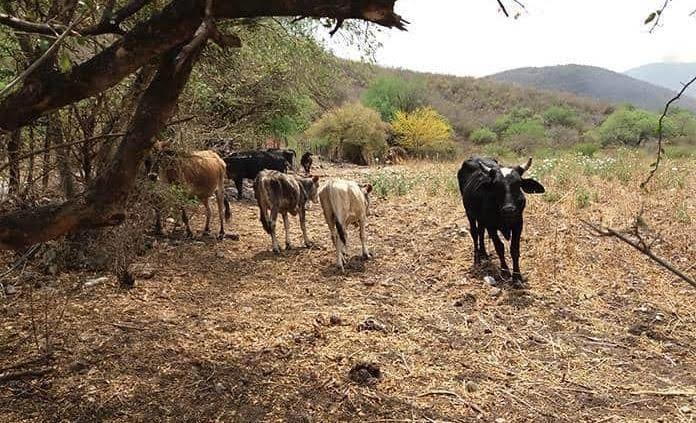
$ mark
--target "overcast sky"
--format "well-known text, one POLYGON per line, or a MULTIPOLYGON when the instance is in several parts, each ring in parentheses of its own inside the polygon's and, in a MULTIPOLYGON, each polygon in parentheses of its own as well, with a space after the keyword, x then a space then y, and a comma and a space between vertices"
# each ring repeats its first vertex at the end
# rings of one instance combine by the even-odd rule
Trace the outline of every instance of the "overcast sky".
MULTIPOLYGON (((552 65, 574 63, 598 66, 621 72, 639 65, 662 61, 696 61, 696 17, 688 15, 696 8, 695 0, 673 0, 662 18, 661 24, 651 35, 643 22, 648 14, 662 5, 663 0, 522 0, 528 9, 518 19, 506 18, 499 10, 495 0, 397 0, 395 10, 411 23, 407 32, 392 30, 383 31, 380 38, 384 45, 376 56, 378 64, 415 70, 459 75, 482 76, 516 67, 552 65)), ((337 48, 337 55, 356 58, 355 54, 344 48, 337 48)), ((507 0, 509 11, 514 12, 511 0, 507 0)))

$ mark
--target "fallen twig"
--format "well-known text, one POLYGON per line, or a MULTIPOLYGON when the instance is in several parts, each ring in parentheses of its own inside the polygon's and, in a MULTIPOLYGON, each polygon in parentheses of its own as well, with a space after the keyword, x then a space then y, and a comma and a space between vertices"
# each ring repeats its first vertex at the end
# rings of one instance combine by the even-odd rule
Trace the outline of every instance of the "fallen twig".
POLYGON ((419 394, 418 397, 441 395, 453 397, 458 401, 479 413, 484 415, 484 411, 478 406, 465 400, 459 395, 453 391, 443 390, 432 390, 419 394))
POLYGON ((55 369, 52 367, 44 367, 44 368, 28 370, 4 373, 0 374, 0 383, 32 376, 41 376, 51 372, 55 369))
POLYGON ((606 227, 604 228, 594 224, 581 218, 581 222, 584 224, 599 236, 610 236, 615 237, 628 244, 647 256, 657 263, 696 288, 696 281, 678 269, 673 265, 662 258, 656 255, 646 246, 634 241, 623 234, 611 228, 606 227))
POLYGON ((696 396, 696 390, 678 390, 658 391, 645 390, 641 391, 635 391, 631 392, 631 395, 647 395, 668 396, 696 396))

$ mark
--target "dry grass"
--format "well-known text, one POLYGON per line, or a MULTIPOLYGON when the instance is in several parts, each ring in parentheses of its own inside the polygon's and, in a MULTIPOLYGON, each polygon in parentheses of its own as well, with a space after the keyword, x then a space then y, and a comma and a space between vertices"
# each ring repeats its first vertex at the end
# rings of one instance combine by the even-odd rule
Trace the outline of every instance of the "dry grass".
MULTIPOLYGON (((364 263, 354 257, 347 275, 337 275, 326 226, 317 206, 308 212, 310 235, 323 249, 298 249, 273 256, 251 200, 233 204, 233 228, 241 233, 241 241, 161 240, 138 264, 155 269, 155 278, 137 281, 134 290, 120 291, 115 280, 88 289, 81 286, 87 275, 71 273, 48 279, 33 289, 37 276, 25 277, 18 294, 0 301, 0 371, 38 357, 39 352, 52 351, 52 373, 0 383, 0 421, 470 421, 478 416, 484 421, 677 421, 691 421, 696 411, 696 306, 694 290, 660 269, 637 252, 615 240, 593 238, 581 226, 579 218, 591 218, 619 228, 626 227, 643 202, 646 221, 666 239, 654 248, 658 253, 686 270, 696 259, 693 235, 696 230, 696 178, 693 161, 668 161, 650 193, 641 199, 637 186, 645 160, 635 156, 610 172, 575 172, 582 166, 575 159, 539 172, 551 195, 529 197, 522 251, 522 269, 529 278, 529 290, 519 291, 506 286, 494 297, 481 277, 494 269, 472 270, 471 238, 460 230, 466 221, 454 181, 457 164, 414 163, 384 169, 332 168, 323 172, 397 186, 412 180, 408 188, 387 188, 374 202, 368 232, 375 259, 364 263), (350 368, 361 361, 379 364, 383 376, 375 385, 361 386, 348 379, 350 368), (51 335, 50 348, 33 340, 31 303, 36 324, 51 335), (358 331, 358 325, 370 316, 384 325, 381 331, 358 331), (634 394, 639 391, 680 391, 681 395, 634 394)), ((351 253, 359 254, 356 230, 349 232, 351 253)), ((293 219, 291 228, 296 245, 300 244, 299 224, 293 219)), ((28 363, 16 369, 34 369, 41 364, 28 363)))

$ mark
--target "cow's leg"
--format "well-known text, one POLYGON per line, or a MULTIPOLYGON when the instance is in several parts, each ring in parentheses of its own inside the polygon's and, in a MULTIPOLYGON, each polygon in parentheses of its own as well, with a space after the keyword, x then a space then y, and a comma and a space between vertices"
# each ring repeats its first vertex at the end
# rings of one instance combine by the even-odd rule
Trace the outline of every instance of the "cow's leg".
POLYGON ((285 234, 286 250, 288 250, 292 249, 290 238, 290 234, 289 221, 287 212, 282 214, 284 226, 285 234))
POLYGON ((500 261, 501 271, 505 277, 510 276, 510 271, 504 256, 505 252, 504 245, 499 236, 496 228, 487 228, 490 237, 494 243, 495 249, 500 261))
POLYGON ((312 247, 312 243, 309 238, 307 234, 306 225, 306 214, 303 203, 299 208, 299 216, 300 224, 303 236, 303 239, 306 247, 312 247))
POLYGON ((161 213, 159 208, 155 207, 154 209, 155 213, 155 223, 154 228, 155 234, 159 236, 163 235, 163 231, 161 219, 161 213))
POLYGON ((485 246, 485 229, 484 231, 482 227, 478 232, 478 252, 479 260, 489 260, 489 256, 486 251, 485 246))
POLYGON ((237 191, 237 196, 238 200, 242 200, 243 196, 243 178, 237 177, 235 180, 235 184, 237 191))
POLYGON ((370 254, 367 247, 366 238, 365 226, 366 226, 365 218, 361 218, 359 223, 360 237, 361 242, 362 246, 362 255, 364 259, 368 259, 370 258, 370 254))
POLYGON ((209 202, 209 198, 206 198, 201 200, 201 201, 205 207, 205 209, 206 219, 204 228, 203 235, 208 236, 210 233, 210 222, 212 214, 211 208, 209 202))
POLYGON ((272 248, 275 253, 280 254, 280 248, 277 240, 276 231, 276 223, 278 215, 278 210, 272 207, 270 215, 270 226, 272 241, 272 248))
MULTIPOLYGON (((472 239, 474 248, 474 265, 476 266, 480 264, 480 258, 478 248, 478 231, 477 224, 476 220, 471 217, 468 217, 469 222, 470 226, 470 235, 472 239)), ((480 229, 483 231, 483 228, 480 229)))
POLYGON ((186 229, 187 237, 189 238, 193 237, 193 234, 190 227, 189 220, 189 219, 186 212, 184 208, 182 206, 181 210, 182 216, 182 221, 184 222, 186 229))
POLYGON ((523 282, 523 278, 520 269, 519 265, 520 249, 520 245, 522 229, 523 224, 521 223, 513 228, 511 238, 511 247, 510 247, 513 265, 512 279, 514 283, 519 283, 523 282))
POLYGON ((219 181, 216 193, 216 199, 218 208, 218 212, 220 223, 220 228, 218 236, 218 239, 222 240, 225 236, 225 230, 224 223, 225 219, 224 214, 224 204, 225 200, 224 195, 224 185, 223 181, 219 181))

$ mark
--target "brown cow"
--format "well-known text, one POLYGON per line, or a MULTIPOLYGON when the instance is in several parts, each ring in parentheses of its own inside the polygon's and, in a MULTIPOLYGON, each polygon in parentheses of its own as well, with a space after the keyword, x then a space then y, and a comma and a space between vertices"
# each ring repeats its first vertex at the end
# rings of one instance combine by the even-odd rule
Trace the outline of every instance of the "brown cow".
POLYGON ((254 185, 255 196, 259 205, 260 219, 264 229, 272 237, 272 248, 275 253, 280 253, 280 248, 277 240, 275 227, 278 214, 282 214, 284 223, 286 245, 286 249, 292 248, 290 243, 288 213, 299 216, 300 223, 305 245, 310 248, 311 243, 307 235, 305 206, 308 201, 318 202, 318 176, 310 177, 302 177, 293 174, 289 175, 273 170, 263 170, 257 175, 254 185))
MULTIPOLYGON (((154 181, 159 179, 168 184, 175 184, 183 186, 189 194, 195 197, 206 207, 206 219, 204 234, 209 234, 210 230, 211 210, 208 199, 215 193, 217 202, 220 221, 219 239, 223 239, 225 235, 224 221, 229 221, 231 215, 229 203, 224 194, 224 180, 226 172, 225 162, 215 152, 208 150, 189 152, 178 152, 168 148, 167 143, 157 143, 152 154, 145 163, 149 178, 154 181), (223 203, 225 208, 223 222, 223 203)), ((182 206, 182 216, 189 238, 193 235, 189 224, 189 220, 182 206)), ((156 231, 161 233, 161 220, 159 211, 156 211, 156 231)), ((230 233, 230 238, 237 239, 238 235, 230 233)))

